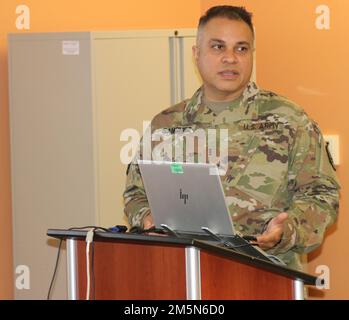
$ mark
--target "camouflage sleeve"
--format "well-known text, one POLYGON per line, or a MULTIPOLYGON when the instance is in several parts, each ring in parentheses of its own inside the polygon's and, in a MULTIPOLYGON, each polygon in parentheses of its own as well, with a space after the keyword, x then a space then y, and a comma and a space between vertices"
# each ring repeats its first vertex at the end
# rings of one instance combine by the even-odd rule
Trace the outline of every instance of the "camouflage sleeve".
MULTIPOLYGON (((143 228, 143 221, 146 216, 150 214, 150 210, 148 201, 144 187, 139 167, 137 163, 137 159, 142 159, 143 157, 142 151, 143 141, 144 136, 140 141, 137 152, 132 162, 128 165, 126 173, 126 183, 125 190, 123 194, 124 202, 124 212, 128 219, 128 221, 131 227, 138 226, 143 228)), ((150 130, 149 126, 146 131, 150 130)))
POLYGON ((291 204, 287 211, 289 216, 284 225, 284 232, 281 240, 274 248, 270 250, 272 254, 276 254, 283 253, 290 250, 300 253, 307 253, 313 250, 322 243, 326 228, 336 221, 339 205, 339 191, 340 187, 333 166, 330 161, 330 156, 327 152, 323 137, 316 123, 311 121, 304 115, 305 121, 298 128, 295 138, 289 161, 289 174, 288 189, 292 197, 291 204))
POLYGON ((138 164, 133 162, 129 164, 127 171, 126 186, 125 190, 123 194, 124 200, 124 211, 128 219, 129 223, 131 227, 136 226, 143 227, 143 221, 146 216, 150 214, 150 210, 149 205, 144 188, 138 164))

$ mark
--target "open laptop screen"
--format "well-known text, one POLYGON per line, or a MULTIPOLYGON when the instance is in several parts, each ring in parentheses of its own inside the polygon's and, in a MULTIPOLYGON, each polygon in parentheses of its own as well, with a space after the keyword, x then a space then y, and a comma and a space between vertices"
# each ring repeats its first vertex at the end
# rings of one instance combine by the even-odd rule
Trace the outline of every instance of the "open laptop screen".
POLYGON ((230 236, 235 234, 234 229, 230 215, 226 205, 225 198, 216 164, 192 163, 184 163, 162 162, 143 160, 138 161, 147 197, 155 224, 158 228, 163 224, 165 224, 175 231, 193 233, 204 233, 201 228, 205 226, 217 234, 230 236))

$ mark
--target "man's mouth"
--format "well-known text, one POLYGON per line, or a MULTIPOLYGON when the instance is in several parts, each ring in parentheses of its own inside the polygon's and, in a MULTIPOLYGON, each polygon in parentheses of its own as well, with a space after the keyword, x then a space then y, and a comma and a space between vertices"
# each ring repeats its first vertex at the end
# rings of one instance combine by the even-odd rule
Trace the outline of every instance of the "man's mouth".
POLYGON ((226 79, 234 79, 238 77, 239 76, 239 72, 234 70, 224 70, 226 71, 222 71, 218 73, 220 76, 226 79))

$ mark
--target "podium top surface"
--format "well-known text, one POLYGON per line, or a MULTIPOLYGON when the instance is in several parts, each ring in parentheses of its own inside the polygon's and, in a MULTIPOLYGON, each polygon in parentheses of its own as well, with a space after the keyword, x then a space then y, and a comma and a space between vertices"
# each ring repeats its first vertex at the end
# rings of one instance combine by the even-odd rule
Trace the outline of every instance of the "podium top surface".
MULTIPOLYGON (((212 241, 209 236, 201 238, 200 240, 192 238, 178 238, 173 236, 147 235, 128 233, 119 233, 111 232, 95 231, 94 236, 94 241, 101 241, 145 244, 152 245, 161 245, 187 247, 195 247, 201 250, 232 260, 259 268, 296 280, 302 281, 305 285, 309 285, 313 286, 317 284, 318 278, 314 276, 280 265, 257 258, 231 249, 223 246, 216 241, 212 241)), ((52 229, 48 229, 47 235, 54 238, 65 240, 71 239, 80 240, 85 240, 87 232, 86 230, 52 229)))

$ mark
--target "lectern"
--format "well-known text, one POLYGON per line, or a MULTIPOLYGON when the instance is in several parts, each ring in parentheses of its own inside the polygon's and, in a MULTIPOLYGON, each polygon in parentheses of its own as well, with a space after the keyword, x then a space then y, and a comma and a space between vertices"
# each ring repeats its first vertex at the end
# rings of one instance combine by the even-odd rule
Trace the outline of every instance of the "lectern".
MULTIPOLYGON (((316 277, 228 249, 215 242, 164 236, 111 233, 107 232, 95 232, 94 241, 94 291, 96 299, 169 299, 173 300, 198 299, 303 299, 304 285, 316 285, 316 277)), ((46 235, 67 241, 68 294, 68 299, 84 299, 86 294, 86 231, 49 229, 46 235)))

